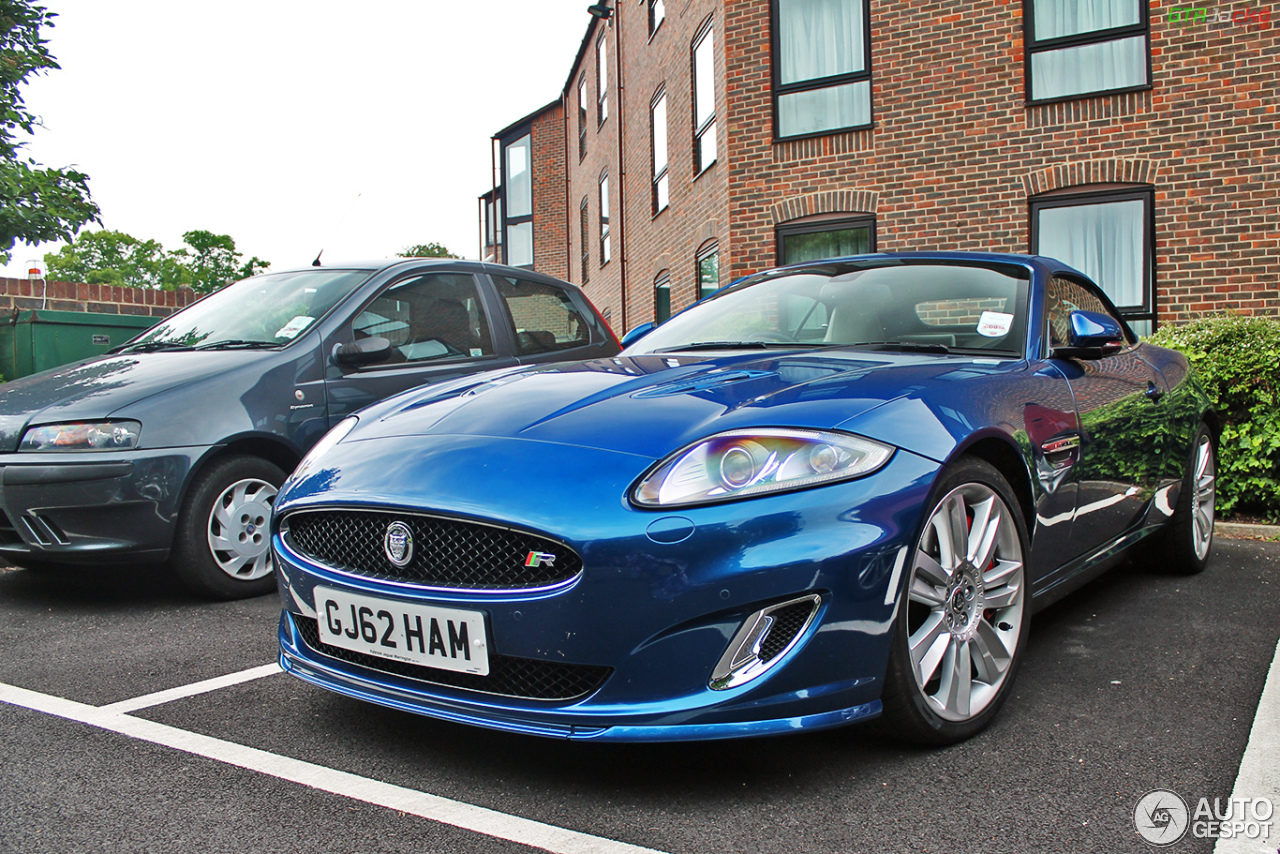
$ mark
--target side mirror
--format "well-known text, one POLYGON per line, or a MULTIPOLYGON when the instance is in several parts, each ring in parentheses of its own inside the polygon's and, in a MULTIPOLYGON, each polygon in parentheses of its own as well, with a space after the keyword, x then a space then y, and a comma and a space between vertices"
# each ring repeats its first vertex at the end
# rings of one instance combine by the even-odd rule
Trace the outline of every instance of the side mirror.
POLYGON ((391 352, 391 345, 388 339, 376 336, 357 340, 349 344, 338 345, 334 348, 331 359, 335 364, 345 367, 357 367, 375 363, 386 360, 391 352))
POLYGON ((1069 341, 1067 345, 1054 347, 1051 355, 1056 358, 1099 359, 1122 350, 1126 344, 1124 334, 1119 324, 1111 316, 1098 312, 1075 310, 1069 314, 1069 341))
POLYGON ((652 322, 647 322, 634 327, 623 336, 620 342, 621 346, 625 348, 653 330, 658 325, 652 322))

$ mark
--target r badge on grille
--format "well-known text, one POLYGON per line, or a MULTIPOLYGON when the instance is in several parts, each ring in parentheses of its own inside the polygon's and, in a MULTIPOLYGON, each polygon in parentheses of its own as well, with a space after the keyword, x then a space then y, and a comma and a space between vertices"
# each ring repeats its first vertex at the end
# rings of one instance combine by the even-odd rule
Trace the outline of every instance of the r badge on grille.
POLYGON ((554 554, 531 551, 527 555, 524 564, 525 567, 533 567, 554 566, 556 558, 554 554))
POLYGON ((413 542, 412 533, 405 523, 397 521, 391 523, 387 528, 384 539, 384 552, 389 562, 398 567, 404 567, 412 560, 413 552, 413 542))

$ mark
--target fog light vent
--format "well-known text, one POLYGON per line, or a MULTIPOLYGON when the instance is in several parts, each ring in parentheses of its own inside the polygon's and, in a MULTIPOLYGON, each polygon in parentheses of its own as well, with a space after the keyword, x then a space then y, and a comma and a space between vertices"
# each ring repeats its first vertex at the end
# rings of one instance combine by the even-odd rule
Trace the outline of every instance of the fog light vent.
POLYGON ((746 619, 713 670, 709 684, 713 690, 723 690, 741 685, 763 675, 792 648, 812 622, 822 598, 814 593, 806 596, 769 606, 754 613, 746 619))

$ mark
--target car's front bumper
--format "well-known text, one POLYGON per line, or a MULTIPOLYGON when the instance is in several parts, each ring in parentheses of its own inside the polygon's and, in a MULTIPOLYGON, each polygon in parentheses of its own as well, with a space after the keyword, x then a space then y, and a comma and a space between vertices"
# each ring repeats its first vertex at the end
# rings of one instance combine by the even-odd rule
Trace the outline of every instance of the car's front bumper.
POLYGON ((125 451, 88 454, 0 454, 0 556, 17 562, 32 561, 87 564, 115 562, 124 559, 147 561, 161 560, 168 556, 184 484, 197 459, 207 448, 183 448, 148 451, 125 451))
MULTIPOLYGON (((277 528, 272 539, 285 610, 280 623, 281 665, 299 678, 352 697, 439 718, 522 733, 598 740, 689 740, 764 735, 839 725, 877 715, 897 597, 925 498, 939 465, 901 451, 880 471, 866 478, 820 488, 668 513, 638 511, 625 503, 626 488, 644 466, 601 452, 545 445, 523 458, 522 470, 549 492, 537 501, 522 500, 508 488, 442 477, 433 484, 431 506, 399 504, 407 512, 446 514, 459 507, 488 509, 467 514, 471 519, 538 531, 570 546, 583 558, 584 569, 574 582, 544 592, 434 591, 333 571, 294 551, 277 528), (598 688, 566 701, 494 695, 475 682, 469 687, 433 682, 316 644, 315 603, 316 585, 399 602, 480 611, 486 620, 490 653, 532 661, 611 669, 598 688), (818 597, 814 617, 759 678, 719 690, 710 687, 711 674, 744 623, 759 610, 807 596, 818 597), (689 535, 676 543, 652 536, 655 521, 673 516, 690 522, 689 535), (596 477, 553 479, 573 461, 596 477)), ((286 525, 291 510, 323 509, 330 500, 352 508, 391 509, 384 498, 360 501, 337 490, 286 503, 277 513, 286 525)), ((448 448, 450 464, 474 472, 495 464, 505 453, 491 441, 448 448)), ((408 462, 393 476, 411 483, 433 476, 408 462)), ((384 476, 379 496, 396 492, 384 476)))

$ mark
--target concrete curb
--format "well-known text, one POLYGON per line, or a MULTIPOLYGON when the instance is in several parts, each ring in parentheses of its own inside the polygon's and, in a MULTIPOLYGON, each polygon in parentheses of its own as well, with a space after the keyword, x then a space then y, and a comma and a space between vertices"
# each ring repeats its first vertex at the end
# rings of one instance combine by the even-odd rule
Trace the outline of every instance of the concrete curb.
POLYGON ((1215 535, 1229 538, 1275 540, 1280 539, 1280 525, 1251 524, 1223 522, 1216 522, 1214 526, 1215 535))

